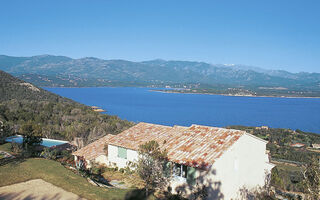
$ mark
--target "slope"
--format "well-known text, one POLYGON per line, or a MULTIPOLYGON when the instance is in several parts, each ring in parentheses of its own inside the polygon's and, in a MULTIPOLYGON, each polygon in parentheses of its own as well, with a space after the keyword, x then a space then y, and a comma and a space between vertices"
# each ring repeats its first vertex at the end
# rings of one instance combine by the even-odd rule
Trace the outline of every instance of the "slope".
POLYGON ((95 112, 89 107, 59 96, 37 87, 29 83, 20 80, 0 70, 0 119, 8 127, 10 134, 18 134, 20 126, 26 123, 32 123, 40 125, 42 129, 43 136, 49 138, 62 139, 71 141, 76 137, 83 138, 85 144, 97 139, 109 133, 112 134, 116 134, 131 126, 133 123, 121 119, 116 116, 112 116, 95 112))

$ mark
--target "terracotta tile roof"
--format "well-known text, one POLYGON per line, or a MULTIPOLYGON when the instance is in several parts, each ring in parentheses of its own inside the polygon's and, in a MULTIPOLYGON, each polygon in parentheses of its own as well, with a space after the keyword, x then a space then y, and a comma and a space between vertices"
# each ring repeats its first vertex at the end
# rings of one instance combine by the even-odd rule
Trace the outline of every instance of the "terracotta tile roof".
POLYGON ((207 167, 211 165, 232 145, 246 132, 242 131, 228 129, 212 127, 196 125, 192 125, 192 126, 184 130, 178 129, 172 129, 172 133, 170 138, 164 146, 164 147, 168 152, 168 156, 169 160, 182 164, 197 167, 203 168, 207 167))
POLYGON ((162 149, 166 149, 168 152, 168 159, 174 162, 195 167, 205 168, 213 164, 216 160, 218 158, 246 132, 237 130, 228 129, 196 125, 189 127, 176 126, 172 127, 146 123, 140 123, 135 126, 111 138, 108 143, 112 145, 124 147, 129 149, 138 150, 140 144, 153 140, 157 141, 160 145, 162 149))
POLYGON ((141 123, 138 124, 128 129, 117 135, 110 140, 109 139, 109 144, 113 144, 113 145, 127 148, 135 150, 138 150, 139 146, 140 145, 152 140, 155 140, 159 142, 160 141, 155 139, 163 137, 165 137, 165 136, 172 127, 141 122, 141 123))
POLYGON ((73 153, 73 155, 84 157, 87 160, 92 160, 101 155, 104 155, 105 153, 104 148, 105 146, 112 137, 114 137, 114 135, 109 134, 91 143, 84 147, 73 153))

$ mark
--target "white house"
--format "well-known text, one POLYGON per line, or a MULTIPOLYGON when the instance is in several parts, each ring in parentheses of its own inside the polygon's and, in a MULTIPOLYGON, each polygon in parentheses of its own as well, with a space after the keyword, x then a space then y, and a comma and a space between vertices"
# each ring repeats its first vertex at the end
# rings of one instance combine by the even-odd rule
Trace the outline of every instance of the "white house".
POLYGON ((248 190, 257 186, 263 186, 266 172, 269 173, 274 165, 270 163, 266 149, 267 142, 243 131, 205 126, 195 125, 188 127, 176 126, 172 127, 146 123, 140 123, 117 135, 108 135, 94 142, 74 153, 76 160, 85 160, 89 168, 92 161, 107 165, 108 166, 122 168, 126 167, 128 163, 137 161, 139 156, 137 151, 140 145, 152 140, 158 141, 162 149, 166 149, 168 153, 168 159, 173 164, 172 178, 170 185, 173 191, 184 191, 187 195, 198 184, 207 184, 209 195, 208 199, 236 199, 239 195, 239 190, 245 186, 248 190))

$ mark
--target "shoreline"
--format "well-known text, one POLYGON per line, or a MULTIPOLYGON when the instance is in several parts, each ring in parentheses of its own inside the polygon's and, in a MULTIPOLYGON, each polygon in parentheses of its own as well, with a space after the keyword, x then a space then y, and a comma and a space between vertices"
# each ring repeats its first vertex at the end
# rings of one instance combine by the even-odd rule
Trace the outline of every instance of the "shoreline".
POLYGON ((175 91, 173 92, 169 91, 153 90, 152 89, 148 91, 154 92, 167 93, 184 94, 194 94, 211 95, 227 96, 234 97, 254 97, 271 98, 306 98, 315 99, 319 99, 320 97, 302 97, 296 96, 298 97, 292 96, 262 96, 246 95, 238 95, 222 94, 206 93, 200 93, 194 92, 196 93, 188 92, 179 92, 175 91))
POLYGON ((148 91, 155 92, 167 93, 186 94, 194 94, 213 95, 227 96, 238 97, 258 97, 277 98, 306 98, 315 99, 319 99, 320 97, 312 97, 294 96, 268 96, 260 95, 262 96, 246 95, 239 95, 221 94, 210 93, 188 92, 178 92, 175 90, 170 90, 164 91, 156 89, 152 89, 152 87, 140 87, 122 86, 107 86, 89 87, 50 87, 47 86, 43 87, 39 87, 43 89, 48 88, 146 88, 150 90, 148 91))

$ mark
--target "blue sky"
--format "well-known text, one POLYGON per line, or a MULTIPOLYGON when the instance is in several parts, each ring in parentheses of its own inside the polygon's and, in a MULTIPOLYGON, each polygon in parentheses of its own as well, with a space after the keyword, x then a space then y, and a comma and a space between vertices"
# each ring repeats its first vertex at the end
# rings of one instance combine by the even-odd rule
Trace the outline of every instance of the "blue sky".
POLYGON ((156 59, 205 61, 210 63, 235 64, 242 64, 262 67, 269 69, 282 69, 294 72, 304 71, 315 72, 320 72, 320 1, 298 0, 264 0, 233 0, 206 1, 200 0, 195 1, 163 0, 159 1, 151 0, 142 1, 138 0, 130 0, 126 1, 118 0, 110 1, 86 0, 69 1, 30 0, 26 1, 0 0, 0 54, 16 56, 28 56, 44 54, 63 55, 77 58, 91 56, 106 59, 123 59, 137 61, 156 59))

